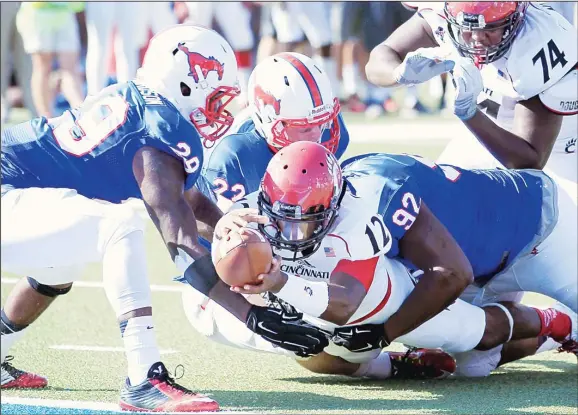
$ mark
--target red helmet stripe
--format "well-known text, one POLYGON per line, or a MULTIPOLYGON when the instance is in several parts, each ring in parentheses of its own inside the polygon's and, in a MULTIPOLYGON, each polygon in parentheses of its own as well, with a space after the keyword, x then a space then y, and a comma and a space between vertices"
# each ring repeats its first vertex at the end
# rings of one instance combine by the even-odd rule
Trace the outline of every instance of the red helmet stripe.
POLYGON ((277 55, 279 57, 287 61, 296 69, 303 79, 310 93, 313 105, 315 107, 321 106, 323 103, 320 90, 315 79, 309 69, 299 59, 288 53, 282 53, 277 55))

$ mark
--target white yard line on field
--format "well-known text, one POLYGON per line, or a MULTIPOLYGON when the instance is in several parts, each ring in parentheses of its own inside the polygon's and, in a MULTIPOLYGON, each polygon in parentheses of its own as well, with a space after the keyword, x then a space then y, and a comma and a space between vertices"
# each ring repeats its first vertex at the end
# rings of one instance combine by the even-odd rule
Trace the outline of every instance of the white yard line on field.
MULTIPOLYGON (((176 283, 173 285, 158 285, 154 284, 150 286, 151 291, 162 292, 176 292, 180 293, 187 286, 184 284, 176 283)), ((103 283, 96 281, 78 281, 74 283, 74 287, 89 288, 103 288, 103 283)), ((6 277, 2 277, 0 281, 3 284, 14 284, 19 281, 19 278, 6 277)))
MULTIPOLYGON (((113 411, 120 414, 120 409, 118 404, 101 402, 87 401, 61 400, 33 398, 26 398, 7 396, 5 392, 3 392, 1 398, 2 405, 18 405, 43 408, 47 409, 51 408, 96 411, 113 411)), ((218 414, 223 415, 233 414, 237 415, 250 414, 258 414, 258 412, 236 411, 219 411, 218 414)), ((215 412, 196 412, 196 414, 215 414, 215 412)), ((173 414, 179 414, 177 411, 173 414)), ((31 410, 35 408, 27 408, 31 410)), ((210 396, 212 394, 206 394, 210 396)), ((66 413, 64 410, 62 413, 66 413)))
MULTIPOLYGON (((77 345, 53 345, 48 348, 56 350, 77 351, 81 351, 102 352, 123 352, 126 350, 122 347, 97 346, 77 345)), ((172 354, 178 353, 178 351, 173 349, 164 349, 159 351, 161 355, 172 354)))

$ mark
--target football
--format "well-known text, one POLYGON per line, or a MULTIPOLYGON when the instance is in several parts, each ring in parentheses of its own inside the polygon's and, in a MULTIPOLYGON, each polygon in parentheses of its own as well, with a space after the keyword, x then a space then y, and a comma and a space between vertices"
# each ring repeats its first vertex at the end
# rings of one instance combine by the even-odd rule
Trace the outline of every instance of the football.
POLYGON ((269 271, 272 260, 272 250, 270 244, 257 230, 249 228, 243 228, 237 232, 230 232, 226 237, 217 243, 214 259, 215 268, 222 281, 231 286, 242 286, 246 284, 255 284, 259 275, 269 271))

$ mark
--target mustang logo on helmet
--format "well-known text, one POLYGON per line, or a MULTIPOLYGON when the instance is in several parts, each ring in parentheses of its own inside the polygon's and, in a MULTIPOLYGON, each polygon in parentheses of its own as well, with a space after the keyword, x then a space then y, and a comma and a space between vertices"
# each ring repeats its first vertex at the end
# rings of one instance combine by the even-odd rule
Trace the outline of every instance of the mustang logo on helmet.
POLYGON ((213 56, 206 57, 197 52, 192 52, 182 43, 178 43, 178 49, 187 55, 189 66, 189 73, 188 75, 193 77, 195 83, 199 83, 199 76, 196 70, 196 65, 200 68, 205 80, 209 73, 213 71, 217 72, 218 79, 222 80, 224 68, 224 64, 219 61, 213 56))
POLYGON ((254 89, 255 99, 256 100, 255 105, 259 107, 263 108, 268 105, 272 107, 276 115, 279 115, 281 110, 280 105, 280 99, 276 99, 271 93, 266 91, 262 89, 260 85, 256 85, 254 89), (258 104, 260 100, 261 104, 258 104))

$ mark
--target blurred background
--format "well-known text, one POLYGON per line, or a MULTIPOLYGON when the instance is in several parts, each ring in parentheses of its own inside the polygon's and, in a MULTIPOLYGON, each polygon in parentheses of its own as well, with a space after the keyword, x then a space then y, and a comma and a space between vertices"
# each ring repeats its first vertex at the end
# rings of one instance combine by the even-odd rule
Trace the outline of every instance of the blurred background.
MULTIPOLYGON (((266 56, 282 51, 296 51, 314 57, 330 76, 335 94, 340 98, 344 113, 355 114, 354 121, 373 120, 385 117, 410 118, 421 116, 450 117, 445 98, 451 91, 444 76, 417 87, 389 89, 376 87, 367 82, 364 70, 370 51, 415 12, 411 2, 188 2, 1 2, 1 122, 14 122, 38 115, 50 117, 59 115, 70 106, 78 106, 87 94, 94 94, 107 85, 132 79, 136 73, 151 37, 165 28, 176 23, 188 22, 214 28, 230 42, 236 54, 239 67, 239 81, 244 92, 252 67, 266 56)), ((576 22, 576 2, 552 2, 553 6, 571 21, 576 22)), ((242 94, 236 102, 238 109, 245 105, 246 95, 242 94)))

